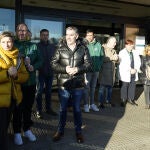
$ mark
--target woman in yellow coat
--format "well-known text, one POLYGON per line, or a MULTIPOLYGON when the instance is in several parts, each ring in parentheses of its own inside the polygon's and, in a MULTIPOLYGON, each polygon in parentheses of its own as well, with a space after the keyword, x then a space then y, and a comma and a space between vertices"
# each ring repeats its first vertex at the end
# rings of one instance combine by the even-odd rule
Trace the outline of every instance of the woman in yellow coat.
POLYGON ((28 78, 28 73, 26 70, 24 63, 23 58, 19 57, 19 53, 18 49, 13 46, 13 34, 10 32, 4 32, 0 34, 0 145, 1 149, 6 150, 8 150, 7 143, 7 131, 13 106, 16 105, 17 105, 21 102, 22 98, 22 95, 21 88, 20 84, 25 82, 28 78))

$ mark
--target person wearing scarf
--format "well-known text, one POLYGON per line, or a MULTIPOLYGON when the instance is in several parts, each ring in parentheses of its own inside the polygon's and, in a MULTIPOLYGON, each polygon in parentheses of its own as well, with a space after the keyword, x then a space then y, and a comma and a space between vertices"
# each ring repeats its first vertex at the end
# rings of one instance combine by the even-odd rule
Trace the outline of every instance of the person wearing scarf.
POLYGON ((25 82, 28 78, 28 73, 26 70, 23 59, 19 57, 19 52, 17 48, 13 46, 13 34, 10 32, 4 32, 0 34, 0 98, 0 144, 2 149, 4 150, 8 150, 7 138, 8 138, 7 134, 7 130, 8 128, 11 115, 14 105, 18 105, 21 101, 22 99, 22 95, 21 88, 20 84, 25 82))

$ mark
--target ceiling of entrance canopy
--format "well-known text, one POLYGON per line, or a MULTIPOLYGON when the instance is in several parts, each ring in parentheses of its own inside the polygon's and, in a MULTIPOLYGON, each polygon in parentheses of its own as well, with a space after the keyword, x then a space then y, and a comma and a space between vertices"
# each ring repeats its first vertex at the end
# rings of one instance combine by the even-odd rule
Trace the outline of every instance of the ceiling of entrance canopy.
MULTIPOLYGON (((22 4, 25 6, 40 7, 53 9, 68 10, 82 12, 84 12, 109 15, 127 17, 145 18, 149 18, 150 16, 150 0, 40 0, 22 0, 22 4)), ((15 0, 1 0, 0 3, 0 7, 3 8, 14 8, 15 6, 15 0)))

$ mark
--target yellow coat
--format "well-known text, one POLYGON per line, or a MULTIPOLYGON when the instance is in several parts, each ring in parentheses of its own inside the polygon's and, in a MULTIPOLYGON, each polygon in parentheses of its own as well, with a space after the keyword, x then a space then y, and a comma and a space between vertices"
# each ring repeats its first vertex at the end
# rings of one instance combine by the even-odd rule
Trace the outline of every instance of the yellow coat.
POLYGON ((8 75, 7 70, 9 69, 2 69, 3 67, 1 62, 1 58, 0 60, 0 107, 8 107, 10 106, 12 97, 15 99, 17 104, 19 104, 21 102, 22 98, 21 84, 22 83, 26 82, 29 76, 28 72, 26 70, 23 59, 21 59, 21 64, 19 65, 17 77, 16 79, 11 79, 8 75), (14 88, 11 87, 15 87, 15 91, 14 88))

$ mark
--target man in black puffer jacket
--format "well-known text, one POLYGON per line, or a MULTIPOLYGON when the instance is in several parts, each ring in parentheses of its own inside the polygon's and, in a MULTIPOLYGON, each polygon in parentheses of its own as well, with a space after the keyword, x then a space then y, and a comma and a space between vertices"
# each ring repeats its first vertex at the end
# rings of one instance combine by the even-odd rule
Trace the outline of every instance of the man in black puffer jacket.
POLYGON ((73 102, 74 122, 76 133, 77 142, 81 144, 84 140, 81 132, 82 120, 80 105, 81 100, 83 95, 84 85, 85 87, 84 77, 84 73, 89 71, 91 68, 91 61, 88 49, 79 39, 78 30, 76 27, 67 27, 66 30, 66 34, 65 39, 62 39, 55 53, 51 63, 53 69, 56 74, 58 74, 58 84, 59 88, 58 90, 60 105, 60 117, 57 131, 53 137, 53 141, 57 141, 61 139, 61 138, 64 134, 64 128, 66 123, 67 115, 67 108, 68 100, 71 98, 73 102))

